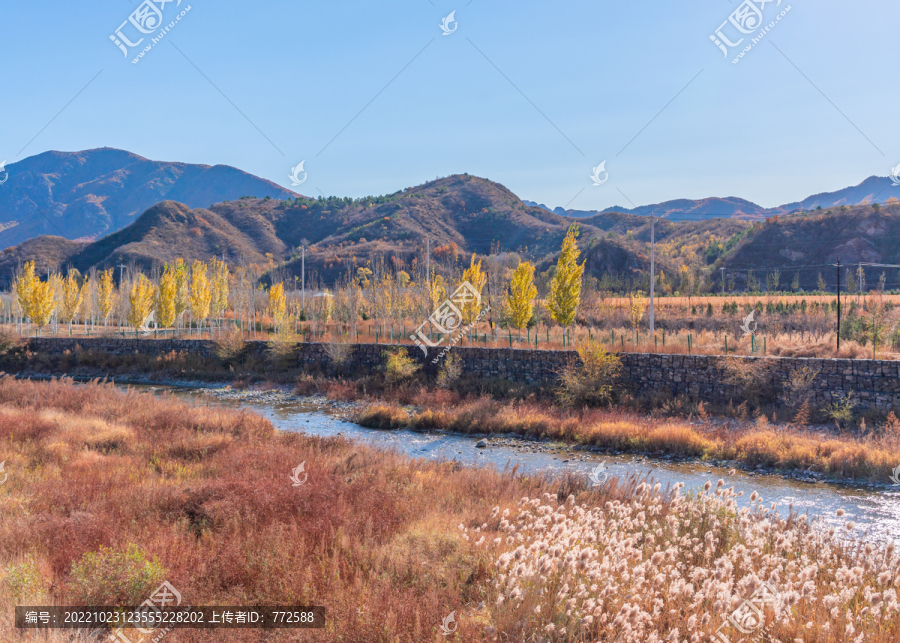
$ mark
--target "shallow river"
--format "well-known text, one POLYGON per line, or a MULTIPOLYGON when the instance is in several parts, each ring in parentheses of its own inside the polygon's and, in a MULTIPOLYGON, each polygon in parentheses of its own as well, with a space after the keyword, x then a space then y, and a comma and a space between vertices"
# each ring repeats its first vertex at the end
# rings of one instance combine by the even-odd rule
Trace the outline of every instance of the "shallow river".
POLYGON ((421 458, 453 460, 478 466, 494 466, 499 469, 518 465, 521 473, 553 473, 574 472, 588 477, 601 462, 609 475, 647 474, 665 486, 684 481, 686 489, 702 487, 708 480, 715 484, 719 478, 745 494, 737 502, 747 506, 752 491, 760 492, 767 506, 774 502, 783 516, 791 505, 797 512, 808 513, 810 518, 821 516, 831 524, 842 525, 851 519, 857 526, 856 533, 866 533, 869 539, 880 541, 891 539, 900 543, 900 488, 881 490, 823 483, 804 483, 775 476, 755 475, 739 470, 729 477, 729 469, 693 463, 679 463, 627 456, 610 456, 566 449, 550 453, 539 450, 547 444, 503 438, 504 445, 491 444, 497 440, 488 436, 488 448, 474 447, 482 436, 476 436, 394 430, 390 431, 367 429, 309 406, 294 402, 263 403, 251 400, 221 400, 183 389, 175 392, 177 396, 205 403, 252 409, 265 416, 280 430, 302 432, 318 436, 341 436, 421 458), (836 512, 841 507, 847 514, 839 519, 836 512))

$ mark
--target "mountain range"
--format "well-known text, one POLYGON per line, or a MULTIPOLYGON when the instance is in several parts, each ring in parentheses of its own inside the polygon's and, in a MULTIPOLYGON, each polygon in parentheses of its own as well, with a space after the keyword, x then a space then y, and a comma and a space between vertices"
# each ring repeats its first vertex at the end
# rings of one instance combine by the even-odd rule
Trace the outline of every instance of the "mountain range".
POLYGON ((528 205, 537 206, 562 216, 583 218, 603 213, 615 212, 632 214, 664 216, 674 221, 685 220, 697 220, 705 218, 738 216, 749 219, 757 219, 799 211, 809 211, 820 207, 824 209, 875 202, 884 203, 893 197, 900 199, 900 185, 895 185, 891 178, 871 176, 856 186, 810 196, 803 200, 771 208, 765 208, 747 200, 734 197, 721 198, 715 197, 696 200, 680 199, 647 205, 632 209, 616 206, 597 211, 567 210, 560 207, 553 208, 527 200, 528 205))
MULTIPOLYGON (((311 199, 230 167, 154 162, 121 150, 104 149, 73 153, 49 152, 9 166, 9 179, 0 189, 0 241, 15 242, 0 253, 0 284, 9 284, 25 261, 35 260, 39 272, 102 269, 125 265, 149 270, 180 257, 190 260, 224 256, 232 264, 255 265, 271 279, 290 279, 301 274, 300 246, 306 245, 306 277, 326 285, 345 278, 360 266, 385 262, 412 272, 424 264, 426 239, 430 239, 431 261, 459 266, 472 255, 515 253, 534 262, 540 273, 552 267, 569 225, 579 222, 579 242, 588 275, 598 279, 614 278, 619 287, 640 286, 650 266, 650 220, 624 207, 597 212, 552 210, 521 199, 501 184, 466 174, 454 175, 378 197, 311 199), (48 227, 66 234, 45 234, 48 227)), ((655 224, 657 270, 675 276, 687 265, 710 284, 730 273, 739 288, 749 280, 749 271, 798 274, 802 288, 815 288, 822 267, 835 261, 900 263, 900 208, 894 199, 882 206, 853 205, 876 196, 880 202, 896 195, 888 179, 872 177, 858 186, 769 210, 737 198, 673 201, 646 208, 671 214, 655 224), (707 216, 730 212, 728 217, 707 216)))
MULTIPOLYGON (((8 284, 24 262, 34 260, 39 273, 76 268, 82 274, 94 267, 103 269, 125 265, 149 270, 180 257, 190 260, 224 256, 230 264, 256 264, 260 270, 276 271, 279 279, 301 274, 300 246, 307 245, 306 273, 327 284, 343 278, 357 267, 384 261, 411 269, 425 264, 425 240, 429 238, 434 262, 468 261, 469 254, 516 252, 537 262, 544 271, 556 255, 572 219, 527 205, 503 185, 463 173, 383 196, 360 199, 295 197, 291 199, 244 197, 195 209, 175 201, 163 201, 152 206, 129 225, 96 241, 73 241, 45 234, 0 252, 0 283, 8 284)), ((638 274, 649 268, 649 256, 643 247, 649 238, 649 219, 631 214, 608 213, 580 220, 580 243, 589 250, 587 268, 592 273, 638 274)), ((657 239, 678 239, 677 243, 698 246, 711 235, 729 237, 750 225, 739 219, 720 219, 699 223, 657 225, 657 239)), ((674 270, 674 264, 660 258, 660 266, 674 270)))
POLYGON ((152 161, 127 151, 107 148, 75 152, 46 152, 6 166, 8 178, 0 188, 0 248, 15 245, 42 235, 59 235, 69 239, 93 240, 122 229, 135 221, 144 211, 163 200, 179 201, 193 209, 247 195, 284 199, 300 196, 273 183, 229 166, 213 166, 171 162, 152 161))

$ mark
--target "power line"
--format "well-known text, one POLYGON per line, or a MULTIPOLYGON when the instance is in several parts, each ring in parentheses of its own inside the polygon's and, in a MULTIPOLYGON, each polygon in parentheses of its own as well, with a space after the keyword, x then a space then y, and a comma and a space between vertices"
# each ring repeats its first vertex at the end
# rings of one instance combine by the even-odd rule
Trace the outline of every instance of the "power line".
POLYGON ((57 230, 64 239, 68 239, 64 233, 60 229, 37 204, 20 189, 15 185, 15 189, 32 204, 45 219, 57 230))

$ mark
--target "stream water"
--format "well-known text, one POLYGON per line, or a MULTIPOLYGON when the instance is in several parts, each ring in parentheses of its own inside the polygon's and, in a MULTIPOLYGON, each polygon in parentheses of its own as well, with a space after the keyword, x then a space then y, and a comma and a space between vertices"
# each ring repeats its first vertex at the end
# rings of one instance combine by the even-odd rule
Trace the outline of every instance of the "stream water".
POLYGON ((298 431, 317 436, 341 436, 382 448, 392 449, 413 457, 453 461, 476 466, 492 466, 501 469, 518 465, 520 472, 555 474, 571 472, 588 477, 601 462, 609 475, 647 474, 664 486, 683 481, 686 490, 701 488, 709 480, 714 486, 719 478, 745 494, 737 502, 748 506, 753 491, 760 493, 768 507, 772 502, 783 516, 791 508, 812 518, 819 517, 836 526, 842 526, 849 520, 856 524, 855 532, 875 541, 893 540, 900 543, 900 488, 876 489, 850 485, 799 482, 778 476, 753 474, 739 470, 729 476, 729 469, 696 463, 671 462, 643 457, 605 455, 563 447, 547 450, 547 444, 504 436, 479 436, 397 430, 385 431, 364 428, 314 406, 300 402, 219 399, 205 396, 201 391, 175 390, 177 396, 200 402, 254 410, 269 419, 278 430, 298 431), (481 438, 487 438, 488 448, 475 448, 481 438), (846 514, 839 518, 835 513, 842 508, 846 514))

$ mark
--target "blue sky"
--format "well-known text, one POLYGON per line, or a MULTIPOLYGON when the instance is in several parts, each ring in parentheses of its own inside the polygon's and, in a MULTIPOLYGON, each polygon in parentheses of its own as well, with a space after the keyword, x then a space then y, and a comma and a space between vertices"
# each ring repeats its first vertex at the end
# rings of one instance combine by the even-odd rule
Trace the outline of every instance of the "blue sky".
MULTIPOLYGON (((166 25, 190 4, 191 10, 137 65, 130 62, 142 45, 127 58, 108 38, 141 3, 137 0, 96 0, 90 3, 4 3, 3 15, 0 159, 11 163, 47 150, 76 150, 107 146, 126 149, 151 159, 232 165, 290 188, 289 169, 303 159, 310 178, 297 191, 352 196, 388 193, 445 175, 466 172, 500 182, 523 198, 580 209, 631 206, 669 199, 740 196, 769 207, 853 185, 872 175, 886 176, 900 161, 895 42, 900 4, 884 1, 772 0, 762 9, 766 25, 790 4, 792 10, 736 65, 727 60, 708 37, 742 4, 737 0, 583 2, 401 0, 397 2, 238 2, 231 0, 172 0, 162 9, 166 25), (591 168, 606 159, 610 179, 601 187, 591 186, 591 168), (455 10, 456 31, 443 37, 440 21, 455 10)), ((123 32, 134 41, 139 33, 129 24, 123 32)), ((738 33, 728 24, 726 34, 735 41, 738 33)))

